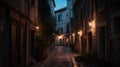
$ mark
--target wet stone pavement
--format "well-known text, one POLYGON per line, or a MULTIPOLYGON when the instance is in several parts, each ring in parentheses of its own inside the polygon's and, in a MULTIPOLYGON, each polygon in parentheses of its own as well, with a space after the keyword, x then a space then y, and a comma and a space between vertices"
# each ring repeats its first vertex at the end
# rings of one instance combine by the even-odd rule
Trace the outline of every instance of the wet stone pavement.
POLYGON ((43 67, 73 67, 72 57, 70 48, 62 46, 56 46, 54 50, 53 50, 51 54, 50 52, 50 55, 45 61, 42 66, 43 67))
POLYGON ((52 51, 48 52, 49 54, 47 55, 49 55, 47 59, 43 62, 39 62, 32 66, 30 67, 77 67, 77 64, 74 59, 74 55, 77 55, 73 53, 72 53, 70 48, 69 47, 59 46, 55 46, 55 47, 52 51))

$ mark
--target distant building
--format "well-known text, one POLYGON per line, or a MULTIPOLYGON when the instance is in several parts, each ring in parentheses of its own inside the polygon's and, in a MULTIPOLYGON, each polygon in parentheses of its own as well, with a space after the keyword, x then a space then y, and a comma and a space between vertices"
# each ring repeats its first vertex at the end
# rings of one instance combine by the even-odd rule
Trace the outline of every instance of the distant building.
POLYGON ((67 8, 65 7, 61 9, 55 11, 55 17, 57 22, 56 23, 56 30, 58 30, 59 34, 67 33, 67 29, 68 19, 67 8))
MULTIPOLYGON (((64 8, 55 11, 55 14, 56 16, 55 16, 57 21, 56 29, 58 30, 58 26, 59 26, 59 24, 61 24, 62 25, 63 22, 63 25, 64 25, 64 30, 63 30, 63 33, 67 32, 66 33, 70 33, 71 32, 71 25, 73 21, 73 3, 74 3, 74 0, 67 0, 67 6, 64 8), (61 17, 61 21, 59 21, 59 17, 61 17), (59 14, 61 13, 61 16, 59 14), (59 22, 62 22, 62 23, 59 23, 59 22), (60 16, 58 17, 58 15, 60 16), (65 25, 67 23, 67 25, 65 25), (57 14, 57 15, 56 14, 57 14), (65 23, 65 24, 64 23, 65 23)), ((60 31, 59 31, 60 32, 60 31)))
MULTIPOLYGON (((56 30, 58 31, 59 35, 65 34, 64 35, 68 33, 69 31, 68 22, 68 18, 67 7, 65 7, 61 9, 55 11, 56 25, 56 30)), ((63 45, 64 40, 63 42, 64 37, 61 41, 62 42, 61 45, 63 45)), ((59 44, 60 44, 60 43, 59 42, 59 44)))
POLYGON ((73 23, 73 7, 72 9, 74 1, 75 0, 67 0, 67 6, 58 10, 55 11, 56 25, 56 29, 60 35, 61 34, 62 34, 64 38, 63 37, 63 42, 61 39, 62 44, 66 45, 71 44, 71 35, 70 35, 72 31, 72 26, 71 26, 73 23))

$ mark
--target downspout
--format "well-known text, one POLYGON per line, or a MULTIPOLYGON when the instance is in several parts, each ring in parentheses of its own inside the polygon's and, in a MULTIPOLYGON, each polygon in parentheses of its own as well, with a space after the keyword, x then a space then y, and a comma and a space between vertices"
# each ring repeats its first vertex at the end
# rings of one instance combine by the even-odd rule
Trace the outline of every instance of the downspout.
POLYGON ((30 1, 28 0, 27 0, 28 4, 27 5, 28 9, 27 12, 26 25, 26 32, 25 30, 26 34, 26 38, 25 51, 25 57, 26 67, 29 67, 29 51, 28 38, 28 33, 29 35, 28 30, 29 17, 29 11, 30 7, 29 9, 30 3, 29 5, 30 1))

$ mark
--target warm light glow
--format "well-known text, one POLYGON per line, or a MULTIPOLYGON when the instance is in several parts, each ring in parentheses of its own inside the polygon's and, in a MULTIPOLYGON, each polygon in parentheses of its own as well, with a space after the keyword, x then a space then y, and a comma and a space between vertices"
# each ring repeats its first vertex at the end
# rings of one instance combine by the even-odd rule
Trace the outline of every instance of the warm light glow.
POLYGON ((73 37, 72 42, 75 43, 75 33, 72 34, 73 37))
POLYGON ((63 37, 64 36, 60 35, 59 34, 58 39, 62 39, 63 37))
POLYGON ((82 31, 79 31, 78 33, 81 37, 82 35, 82 31))
POLYGON ((73 36, 75 36, 74 32, 72 35, 73 36))
POLYGON ((93 28, 95 28, 95 20, 94 20, 90 22, 89 21, 89 26, 93 28))
POLYGON ((36 29, 39 30, 39 26, 36 26, 36 29))
POLYGON ((94 30, 95 29, 91 28, 90 31, 93 32, 94 30))
POLYGON ((89 26, 92 28, 90 29, 93 33, 95 31, 96 23, 95 25, 95 20, 91 20, 93 21, 89 22, 89 26))
POLYGON ((90 28, 92 25, 92 23, 90 21, 89 24, 90 28))
POLYGON ((68 39, 66 39, 67 44, 68 43, 68 39))
POLYGON ((95 20, 93 20, 92 23, 92 28, 95 28, 95 20))

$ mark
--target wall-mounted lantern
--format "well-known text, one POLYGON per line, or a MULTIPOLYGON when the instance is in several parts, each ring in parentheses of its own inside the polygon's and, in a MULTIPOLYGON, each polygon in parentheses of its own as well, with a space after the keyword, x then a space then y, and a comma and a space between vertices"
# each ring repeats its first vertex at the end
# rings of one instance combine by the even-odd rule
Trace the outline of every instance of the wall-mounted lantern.
POLYGON ((94 19, 93 21, 92 19, 92 21, 88 23, 90 27, 90 29, 93 33, 95 30, 96 24, 94 19))
POLYGON ((77 33, 81 36, 83 35, 81 34, 83 34, 81 30, 77 33))
POLYGON ((39 30, 39 26, 34 27, 37 29, 35 30, 39 30))
POLYGON ((89 24, 90 28, 92 25, 92 23, 90 21, 89 24))

